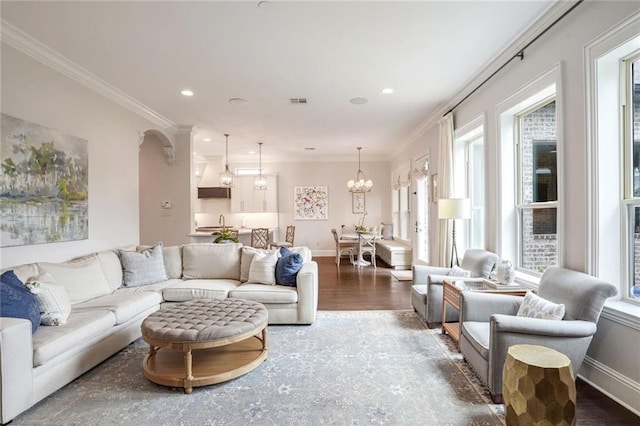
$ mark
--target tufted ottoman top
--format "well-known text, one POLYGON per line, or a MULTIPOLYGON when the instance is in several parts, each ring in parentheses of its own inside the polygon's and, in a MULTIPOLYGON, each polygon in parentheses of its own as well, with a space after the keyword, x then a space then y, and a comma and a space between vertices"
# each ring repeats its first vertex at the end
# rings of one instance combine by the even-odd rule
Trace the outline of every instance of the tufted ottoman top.
POLYGON ((230 337, 257 330, 267 323, 268 317, 267 309, 261 303, 241 299, 230 298, 222 300, 198 299, 165 307, 147 317, 141 324, 142 336, 161 341, 179 343, 186 342, 206 342, 230 337))

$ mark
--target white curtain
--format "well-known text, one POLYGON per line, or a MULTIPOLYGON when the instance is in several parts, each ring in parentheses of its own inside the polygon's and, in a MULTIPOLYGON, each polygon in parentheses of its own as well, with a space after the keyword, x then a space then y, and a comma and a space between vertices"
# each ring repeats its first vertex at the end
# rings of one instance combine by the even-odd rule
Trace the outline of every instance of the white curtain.
MULTIPOLYGON (((450 112, 439 120, 439 155, 438 186, 439 198, 451 198, 453 195, 453 150, 454 134, 453 113, 450 112)), ((452 225, 450 220, 439 220, 438 259, 438 265, 447 267, 450 265, 452 244, 452 225)))
POLYGON ((427 178, 429 174, 429 155, 428 153, 415 160, 413 168, 411 172, 411 176, 418 181, 423 180, 427 178))

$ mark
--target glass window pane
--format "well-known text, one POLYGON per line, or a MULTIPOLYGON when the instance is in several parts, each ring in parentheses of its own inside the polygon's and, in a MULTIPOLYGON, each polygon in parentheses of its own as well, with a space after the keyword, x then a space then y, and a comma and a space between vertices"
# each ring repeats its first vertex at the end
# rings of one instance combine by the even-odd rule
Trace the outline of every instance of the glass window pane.
POLYGON ((633 197, 640 197, 640 59, 632 63, 633 86, 632 88, 633 110, 633 126, 631 130, 633 145, 633 197))
POLYGON ((630 255, 630 260, 632 260, 632 278, 629 290, 629 297, 633 299, 640 300, 640 206, 636 205, 630 205, 628 211, 629 215, 630 245, 632 252, 630 255))
POLYGON ((484 248, 484 208, 479 208, 477 209, 472 209, 471 214, 471 223, 470 248, 484 248))
POLYGON ((471 146, 472 170, 472 174, 471 183, 472 187, 471 196, 471 203, 472 207, 482 207, 484 204, 484 145, 481 143, 473 143, 471 146))
POLYGON ((557 265, 557 235, 555 227, 557 212, 556 208, 535 209, 523 207, 520 210, 520 237, 521 245, 519 266, 524 269, 539 273, 542 273, 549 266, 557 265))
POLYGON ((520 148, 521 204, 527 204, 535 202, 557 201, 556 121, 556 103, 553 101, 531 112, 520 117, 519 129, 520 133, 520 148))

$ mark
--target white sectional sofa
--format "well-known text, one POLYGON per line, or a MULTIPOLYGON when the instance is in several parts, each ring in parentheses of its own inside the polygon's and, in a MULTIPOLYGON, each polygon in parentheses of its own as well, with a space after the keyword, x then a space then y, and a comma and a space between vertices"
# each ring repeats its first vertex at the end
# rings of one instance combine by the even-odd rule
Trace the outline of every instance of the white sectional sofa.
POLYGON ((240 244, 191 244, 179 247, 163 247, 162 252, 166 275, 164 280, 146 285, 123 287, 123 266, 118 250, 104 251, 63 263, 34 263, 10 268, 23 282, 46 273, 58 284, 64 286, 71 304, 71 311, 65 324, 58 326, 40 326, 33 334, 30 320, 14 318, 0 318, 0 416, 3 424, 117 352, 141 336, 140 326, 143 319, 163 305, 198 298, 220 299, 230 297, 252 300, 264 304, 269 312, 269 324, 311 324, 315 321, 318 293, 318 269, 307 247, 293 248, 306 260, 294 279, 297 286, 267 285, 246 280, 255 275, 252 267, 253 255, 240 244))

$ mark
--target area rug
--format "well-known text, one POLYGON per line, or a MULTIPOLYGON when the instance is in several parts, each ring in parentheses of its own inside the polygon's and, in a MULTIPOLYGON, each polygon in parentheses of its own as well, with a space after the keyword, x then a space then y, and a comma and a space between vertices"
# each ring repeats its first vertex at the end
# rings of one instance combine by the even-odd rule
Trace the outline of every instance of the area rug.
POLYGON ((321 311, 312 326, 269 326, 269 355, 267 360, 254 371, 226 383, 197 388, 188 396, 179 389, 152 384, 142 375, 141 364, 148 347, 139 340, 16 418, 13 425, 299 425, 360 425, 367 424, 410 425, 503 425, 502 405, 491 405, 488 395, 454 349, 449 337, 427 329, 413 311, 375 311, 335 312, 321 311))
POLYGON ((401 270, 399 271, 392 271, 390 272, 393 277, 400 281, 412 281, 413 277, 412 276, 412 271, 408 270, 409 271, 401 270))

